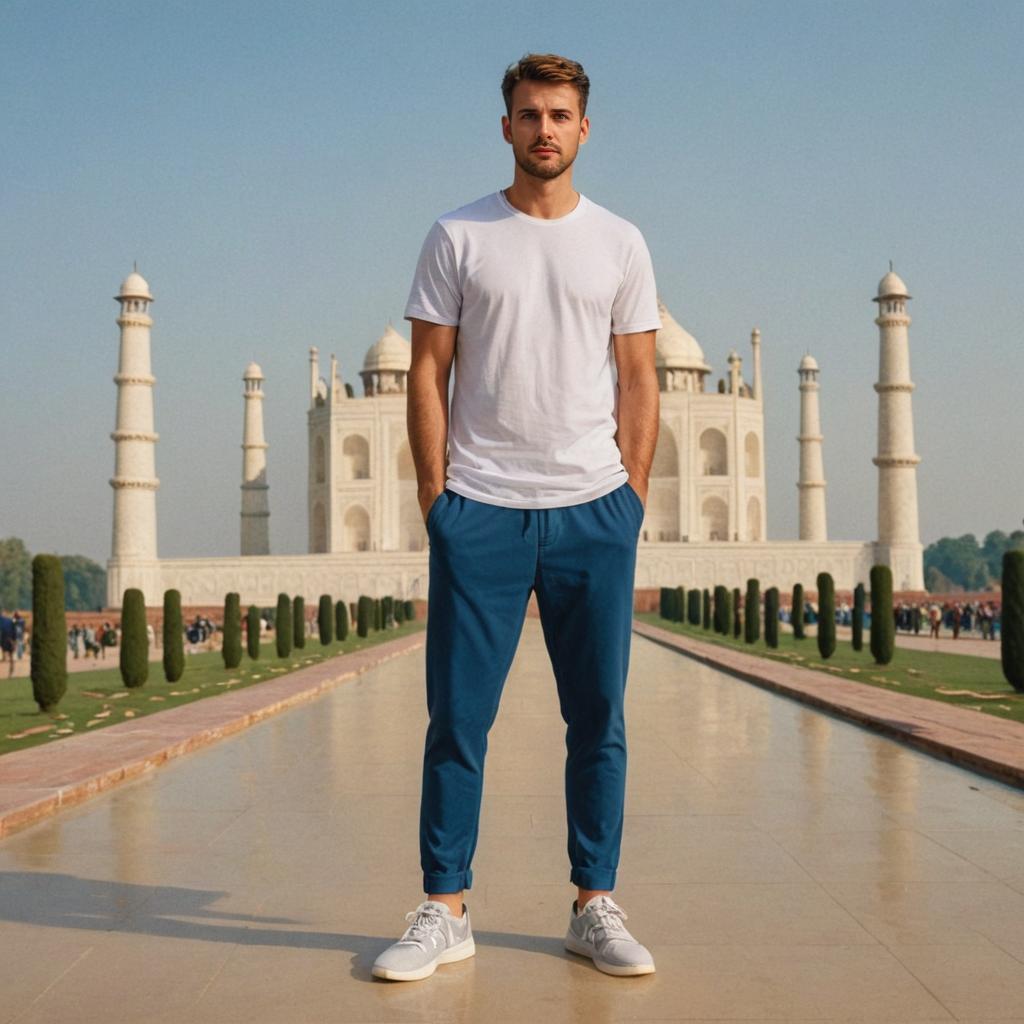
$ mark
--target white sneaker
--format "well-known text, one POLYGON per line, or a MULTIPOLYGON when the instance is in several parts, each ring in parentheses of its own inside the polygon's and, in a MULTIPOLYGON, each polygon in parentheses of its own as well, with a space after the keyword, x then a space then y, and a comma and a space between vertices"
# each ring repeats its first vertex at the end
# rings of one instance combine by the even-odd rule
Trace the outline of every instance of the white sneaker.
POLYGON ((467 908, 463 905, 463 916, 455 919, 446 904, 439 901, 426 900, 406 916, 406 920, 412 922, 400 939, 381 953, 374 962, 372 973, 377 978, 400 981, 421 980, 433 974, 437 965, 462 960, 474 955, 475 947, 467 908))
POLYGON ((580 912, 574 900, 565 945, 569 951, 591 958, 598 969, 611 975, 630 976, 655 973, 654 959, 648 950, 634 939, 623 923, 628 915, 608 896, 603 894, 591 898, 580 912))

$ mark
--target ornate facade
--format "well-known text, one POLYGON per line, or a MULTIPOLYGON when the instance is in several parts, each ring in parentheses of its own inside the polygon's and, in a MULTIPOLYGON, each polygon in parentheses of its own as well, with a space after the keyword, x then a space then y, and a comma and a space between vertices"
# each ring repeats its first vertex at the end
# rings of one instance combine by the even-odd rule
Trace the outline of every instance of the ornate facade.
MULTIPOLYGON (((272 604, 279 592, 352 598, 361 593, 425 598, 428 566, 427 539, 417 498, 417 482, 406 429, 406 389, 411 344, 390 326, 367 352, 361 372, 362 396, 343 380, 333 355, 327 377, 321 376, 318 350, 310 349, 308 429, 308 554, 271 557, 267 540, 266 446, 262 432, 262 373, 254 363, 246 370, 246 425, 244 437, 242 557, 158 560, 156 549, 156 487, 149 342, 149 285, 134 272, 120 289, 121 356, 117 377, 118 395, 113 546, 108 568, 108 605, 119 608, 125 587, 140 586, 149 605, 159 604, 164 588, 177 587, 185 604, 213 604, 234 589, 245 603, 272 604)), ((892 271, 881 280, 877 294, 880 349, 878 443, 878 540, 862 542, 827 542, 817 363, 808 355, 800 365, 800 541, 767 541, 761 336, 755 328, 751 336, 751 380, 745 380, 741 356, 731 351, 724 376, 711 388, 711 369, 698 342, 662 306, 656 353, 662 415, 637 563, 636 586, 743 586, 749 576, 784 589, 796 582, 811 583, 818 572, 829 571, 842 591, 866 580, 872 563, 891 564, 897 590, 923 590, 922 549, 918 538, 916 474, 909 368, 907 291, 892 271)))

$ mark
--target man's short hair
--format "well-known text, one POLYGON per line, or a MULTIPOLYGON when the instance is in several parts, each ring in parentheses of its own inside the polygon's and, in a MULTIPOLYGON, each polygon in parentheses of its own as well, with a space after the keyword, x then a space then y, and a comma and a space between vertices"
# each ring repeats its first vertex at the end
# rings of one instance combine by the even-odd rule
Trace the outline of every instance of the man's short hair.
POLYGON ((531 53, 523 56, 520 60, 510 65, 505 72, 501 88, 507 112, 511 118, 512 91, 518 82, 525 80, 574 84, 578 92, 581 118, 585 115, 589 92, 589 79, 580 63, 571 59, 554 54, 535 54, 531 53))

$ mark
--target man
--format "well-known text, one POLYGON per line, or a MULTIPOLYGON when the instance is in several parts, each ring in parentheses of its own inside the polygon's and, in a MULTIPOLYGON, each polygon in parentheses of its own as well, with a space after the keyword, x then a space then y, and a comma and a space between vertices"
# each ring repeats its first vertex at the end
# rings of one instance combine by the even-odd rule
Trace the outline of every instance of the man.
POLYGON ((412 323, 412 362, 408 379, 408 431, 430 546, 426 674, 429 721, 425 744, 419 844, 427 899, 406 917, 413 923, 374 963, 374 976, 411 981, 432 975, 436 965, 470 957, 476 951, 462 893, 471 886, 487 739, 520 635, 530 593, 535 592, 567 730, 566 791, 570 881, 577 889, 565 945, 616 976, 653 973, 653 958, 624 928, 625 914, 612 898, 622 833, 626 759, 623 699, 629 657, 636 551, 658 428, 659 396, 654 360, 655 332, 660 326, 651 259, 638 229, 574 191, 571 168, 591 126, 585 114, 589 83, 581 65, 560 56, 533 54, 510 66, 501 85, 506 107, 501 130, 516 159, 513 185, 439 218, 424 242, 405 314, 412 323), (457 352, 457 369, 449 421, 448 378, 457 352))

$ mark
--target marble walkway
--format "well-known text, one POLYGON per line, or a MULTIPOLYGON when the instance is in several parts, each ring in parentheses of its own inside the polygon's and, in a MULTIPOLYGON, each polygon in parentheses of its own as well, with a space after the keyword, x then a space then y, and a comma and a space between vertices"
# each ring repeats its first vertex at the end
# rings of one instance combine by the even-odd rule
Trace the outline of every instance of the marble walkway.
POLYGON ((754 1021, 1024 1022, 1024 793, 722 673, 634 635, 628 702, 630 777, 618 897, 636 934, 657 957, 657 974, 632 980, 607 977, 561 948, 570 902, 562 788, 563 727, 539 623, 528 618, 491 739, 475 886, 468 896, 478 954, 419 983, 380 983, 368 974, 374 956, 406 927, 402 916, 420 901, 417 820, 424 710, 421 650, 385 662, 311 700, 0 840, 0 1024, 256 1022, 483 1022, 754 1021))

